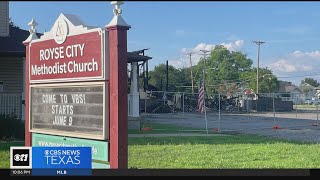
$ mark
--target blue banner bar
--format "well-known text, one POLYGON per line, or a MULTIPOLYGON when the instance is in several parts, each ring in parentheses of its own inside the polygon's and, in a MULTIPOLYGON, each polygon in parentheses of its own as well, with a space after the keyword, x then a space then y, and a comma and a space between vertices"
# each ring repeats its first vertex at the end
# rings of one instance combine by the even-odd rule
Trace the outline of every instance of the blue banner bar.
POLYGON ((92 175, 92 151, 91 147, 32 147, 32 175, 92 175))

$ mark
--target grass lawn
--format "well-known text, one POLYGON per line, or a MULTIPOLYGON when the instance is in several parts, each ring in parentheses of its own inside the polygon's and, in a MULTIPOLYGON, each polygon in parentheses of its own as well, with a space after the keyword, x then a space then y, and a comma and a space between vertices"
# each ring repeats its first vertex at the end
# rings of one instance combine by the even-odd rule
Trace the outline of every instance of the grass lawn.
POLYGON ((320 168, 320 144, 309 144, 278 140, 263 137, 238 135, 236 136, 223 136, 201 137, 163 137, 141 138, 129 138, 129 167, 134 168, 212 168, 210 169, 219 168, 320 168))
MULTIPOLYGON (((209 168, 213 169, 218 168, 308 168, 320 168, 320 144, 313 144, 293 142, 291 141, 277 140, 269 138, 250 135, 231 135, 229 136, 191 137, 161 137, 139 138, 129 138, 129 168, 139 168, 143 169, 148 168, 209 168)), ((0 143, 0 168, 10 168, 9 160, 10 156, 10 146, 20 146, 24 143, 0 143)))
MULTIPOLYGON (((316 105, 313 105, 304 104, 300 105, 295 105, 293 106, 295 110, 297 108, 299 110, 316 110, 316 105)), ((318 108, 320 109, 320 105, 318 105, 319 107, 318 108)))
POLYGON ((6 143, 0 142, 0 170, 1 168, 5 168, 9 169, 10 167, 10 146, 21 146, 24 144, 22 143, 6 143))

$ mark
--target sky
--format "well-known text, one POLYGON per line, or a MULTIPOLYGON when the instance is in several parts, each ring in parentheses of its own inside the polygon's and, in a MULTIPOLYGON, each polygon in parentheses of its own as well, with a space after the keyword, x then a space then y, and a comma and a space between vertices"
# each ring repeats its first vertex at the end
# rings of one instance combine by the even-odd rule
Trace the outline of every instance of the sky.
MULTIPOLYGON (((257 45, 251 41, 258 40, 267 42, 261 46, 259 67, 268 67, 281 80, 290 81, 297 85, 306 77, 311 77, 320 81, 320 2, 258 2, 222 2, 201 2, 197 1, 173 2, 157 1, 159 2, 129 1, 122 5, 122 17, 132 27, 128 32, 128 51, 150 48, 145 54, 153 58, 149 63, 150 71, 157 65, 168 62, 177 68, 190 67, 189 57, 188 53, 192 52, 192 64, 196 64, 202 56, 200 50, 211 50, 216 45, 223 45, 231 51, 241 51, 254 61, 253 66, 257 67, 257 45)), ((112 11, 113 7, 109 1, 79 1, 57 2, 53 1, 39 2, 25 2, 11 1, 10 6, 10 16, 15 24, 22 29, 29 29, 27 24, 33 17, 38 23, 37 30, 41 33, 50 30, 60 13, 73 14, 77 15, 88 25, 104 28, 111 20, 113 15, 112 11)))

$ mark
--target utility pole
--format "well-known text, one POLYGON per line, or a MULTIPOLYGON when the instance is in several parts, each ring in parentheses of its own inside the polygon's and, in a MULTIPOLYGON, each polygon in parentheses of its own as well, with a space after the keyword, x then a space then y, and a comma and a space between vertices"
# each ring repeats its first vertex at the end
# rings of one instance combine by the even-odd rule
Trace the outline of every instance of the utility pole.
POLYGON ((206 57, 208 52, 209 52, 211 51, 204 50, 200 50, 202 53, 203 51, 204 61, 203 75, 204 87, 205 89, 205 81, 206 75, 205 77, 206 69, 206 57))
MULTIPOLYGON (((143 74, 144 80, 144 92, 146 92, 148 88, 148 60, 147 60, 143 63, 144 65, 144 76, 143 74)), ((142 50, 142 55, 145 56, 145 50, 149 50, 151 48, 146 48, 148 49, 142 49, 141 52, 142 50)))
POLYGON ((150 60, 147 60, 146 63, 146 90, 148 90, 148 82, 149 78, 148 73, 148 61, 150 60))
POLYGON ((258 45, 258 60, 257 67, 256 82, 256 94, 260 93, 259 92, 259 63, 260 59, 259 61, 260 55, 260 45, 266 43, 262 41, 254 41, 252 42, 258 45))
POLYGON ((145 93, 146 91, 146 77, 145 70, 146 72, 146 67, 145 60, 142 64, 143 70, 143 87, 145 93))
POLYGON ((192 62, 191 55, 194 53, 190 52, 192 53, 189 53, 190 59, 190 66, 191 76, 192 90, 192 94, 194 94, 194 81, 192 69, 192 62))

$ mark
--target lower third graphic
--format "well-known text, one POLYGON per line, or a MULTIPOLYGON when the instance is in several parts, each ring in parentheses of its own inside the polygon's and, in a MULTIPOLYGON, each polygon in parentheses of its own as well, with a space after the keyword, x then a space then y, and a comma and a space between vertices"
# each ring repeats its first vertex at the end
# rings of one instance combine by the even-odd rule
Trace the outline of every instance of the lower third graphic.
POLYGON ((92 156, 91 151, 92 151, 91 147, 33 147, 32 151, 34 155, 32 159, 32 175, 92 175, 92 156))

